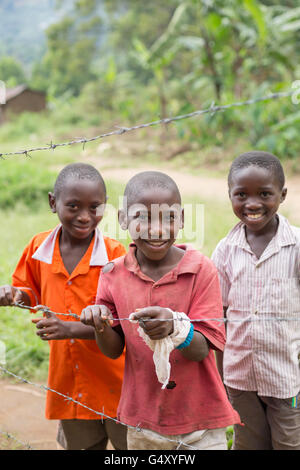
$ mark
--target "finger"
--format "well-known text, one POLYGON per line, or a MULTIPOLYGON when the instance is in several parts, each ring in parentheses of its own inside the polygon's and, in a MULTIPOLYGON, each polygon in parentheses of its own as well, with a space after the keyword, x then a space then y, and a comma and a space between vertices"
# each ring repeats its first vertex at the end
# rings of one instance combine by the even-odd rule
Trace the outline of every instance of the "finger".
POLYGON ((44 313, 45 317, 49 319, 52 318, 56 318, 56 314, 46 309, 45 308, 44 313))
POLYGON ((93 318, 91 309, 88 305, 88 307, 84 308, 81 313, 80 320, 83 324, 90 325, 94 326, 93 322, 93 318))
POLYGON ((40 337, 40 339, 45 340, 43 341, 51 339, 51 333, 54 332, 50 329, 48 328, 44 328, 42 329, 37 331, 36 334, 36 335, 40 337))
POLYGON ((31 322, 35 324, 38 323, 38 322, 43 320, 43 318, 41 317, 37 318, 33 318, 32 317, 31 322))
POLYGON ((150 318, 156 317, 156 316, 158 312, 161 308, 159 307, 144 307, 146 308, 138 309, 138 311, 135 311, 133 315, 133 319, 138 320, 141 318, 147 317, 150 318))
POLYGON ((23 294, 21 290, 19 289, 15 289, 13 293, 13 303, 21 303, 23 299, 23 294))
POLYGON ((36 328, 39 330, 44 328, 49 327, 49 324, 46 319, 42 318, 41 320, 36 323, 36 328))
POLYGON ((12 287, 8 285, 9 286, 3 286, 2 297, 2 305, 6 306, 14 304, 13 299, 12 287))
POLYGON ((106 312, 104 311, 102 317, 102 310, 97 309, 93 309, 92 313, 93 315, 93 320, 96 330, 103 333, 107 319, 106 312))
POLYGON ((97 330, 101 332, 104 330, 105 326, 112 326, 114 321, 112 315, 110 311, 107 307, 102 305, 103 306, 97 306, 97 309, 93 309, 93 313, 95 326, 97 330))

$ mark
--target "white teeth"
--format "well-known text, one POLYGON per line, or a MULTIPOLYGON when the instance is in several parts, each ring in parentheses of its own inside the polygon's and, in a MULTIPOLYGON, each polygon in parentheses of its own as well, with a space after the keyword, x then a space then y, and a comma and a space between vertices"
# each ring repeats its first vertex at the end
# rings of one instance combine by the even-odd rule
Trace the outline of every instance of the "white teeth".
POLYGON ((259 213, 257 214, 247 214, 248 219, 249 218, 256 219, 260 218, 263 214, 259 213))

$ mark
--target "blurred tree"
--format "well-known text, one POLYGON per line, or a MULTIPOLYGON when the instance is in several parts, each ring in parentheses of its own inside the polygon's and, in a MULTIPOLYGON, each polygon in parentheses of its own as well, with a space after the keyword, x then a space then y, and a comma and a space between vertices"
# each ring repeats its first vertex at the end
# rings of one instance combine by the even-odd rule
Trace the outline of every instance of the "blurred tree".
POLYGON ((6 87, 13 87, 20 84, 25 84, 27 81, 22 65, 15 59, 11 57, 5 57, 0 58, 0 80, 5 82, 6 87))
POLYGON ((46 30, 47 40, 47 51, 41 63, 36 65, 33 71, 33 83, 36 83, 39 88, 47 89, 50 96, 59 96, 65 93, 72 95, 78 95, 84 84, 95 78, 91 70, 91 64, 96 52, 100 34, 102 22, 98 12, 97 0, 75 0, 72 12, 66 14, 59 22, 52 25, 46 30))

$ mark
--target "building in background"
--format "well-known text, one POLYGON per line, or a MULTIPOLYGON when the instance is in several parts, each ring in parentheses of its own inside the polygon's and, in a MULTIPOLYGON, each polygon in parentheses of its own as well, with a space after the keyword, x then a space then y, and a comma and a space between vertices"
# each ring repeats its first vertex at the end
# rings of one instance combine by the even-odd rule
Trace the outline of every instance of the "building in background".
POLYGON ((46 107, 46 97, 45 93, 38 91, 30 89, 27 85, 20 85, 13 88, 6 89, 5 98, 5 103, 0 104, 0 124, 8 120, 11 113, 12 114, 19 114, 25 111, 36 112, 43 111, 46 107))

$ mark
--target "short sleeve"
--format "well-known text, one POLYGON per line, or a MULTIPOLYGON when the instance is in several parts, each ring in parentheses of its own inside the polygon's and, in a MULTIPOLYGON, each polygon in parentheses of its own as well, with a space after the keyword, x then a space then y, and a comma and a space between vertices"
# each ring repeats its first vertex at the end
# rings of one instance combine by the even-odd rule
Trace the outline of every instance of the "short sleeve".
POLYGON ((39 262, 31 258, 35 251, 35 244, 33 239, 25 248, 19 261, 12 276, 12 285, 27 293, 29 295, 32 307, 41 303, 40 281, 40 277, 39 262))
POLYGON ((112 314, 114 318, 114 322, 113 326, 116 326, 121 323, 119 322, 117 313, 115 305, 111 294, 110 287, 109 277, 108 273, 101 272, 100 275, 97 289, 96 302, 94 302, 98 305, 105 305, 108 307, 112 314))
POLYGON ((211 260, 205 258, 204 262, 203 262, 196 279, 193 291, 193 294, 188 314, 194 324, 194 328, 202 333, 209 341, 213 349, 223 350, 225 342, 225 327, 224 323, 222 299, 219 280, 217 271, 211 260))
POLYGON ((225 250, 225 238, 219 242, 212 255, 212 260, 217 269, 219 278, 222 297, 223 306, 228 308, 228 298, 230 287, 229 279, 227 275, 225 265, 227 257, 225 250))

